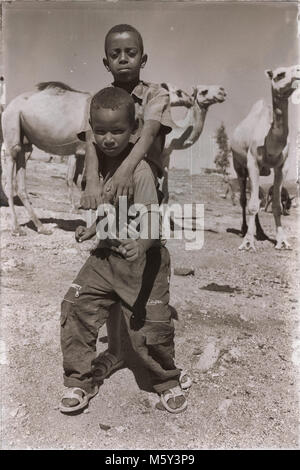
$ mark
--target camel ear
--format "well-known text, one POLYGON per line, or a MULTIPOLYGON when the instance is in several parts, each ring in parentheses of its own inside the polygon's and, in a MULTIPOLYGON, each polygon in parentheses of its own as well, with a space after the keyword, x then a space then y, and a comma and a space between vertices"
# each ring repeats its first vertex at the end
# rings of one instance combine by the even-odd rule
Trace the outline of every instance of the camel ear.
POLYGON ((265 74, 268 78, 272 79, 273 77, 273 71, 270 69, 266 70, 265 69, 265 74))
POLYGON ((167 83, 162 83, 160 84, 162 88, 167 89, 165 90, 169 91, 169 88, 167 83))
POLYGON ((192 98, 196 99, 197 93, 197 88, 193 86, 192 89, 192 95, 191 93, 192 98))

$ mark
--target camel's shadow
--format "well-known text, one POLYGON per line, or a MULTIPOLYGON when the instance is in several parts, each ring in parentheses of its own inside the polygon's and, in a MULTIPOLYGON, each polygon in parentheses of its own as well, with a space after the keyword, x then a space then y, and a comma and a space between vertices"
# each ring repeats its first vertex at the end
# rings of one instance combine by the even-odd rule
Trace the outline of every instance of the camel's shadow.
MULTIPOLYGON (((276 245, 276 240, 267 236, 265 233, 263 237, 258 236, 260 237, 255 236, 255 238, 259 241, 263 241, 265 240, 270 242, 274 245, 276 245)), ((241 230, 236 229, 232 228, 227 228, 226 231, 228 233, 232 233, 239 236, 239 237, 243 237, 241 230)))
MULTIPOLYGON (((51 218, 43 218, 39 220, 44 224, 56 224, 59 229, 70 232, 75 232, 76 228, 81 225, 86 227, 86 222, 82 219, 72 219, 74 220, 62 219, 53 218, 49 217, 51 218)), ((32 230, 36 232, 37 232, 37 228, 35 226, 32 221, 30 221, 20 225, 27 227, 32 230)))

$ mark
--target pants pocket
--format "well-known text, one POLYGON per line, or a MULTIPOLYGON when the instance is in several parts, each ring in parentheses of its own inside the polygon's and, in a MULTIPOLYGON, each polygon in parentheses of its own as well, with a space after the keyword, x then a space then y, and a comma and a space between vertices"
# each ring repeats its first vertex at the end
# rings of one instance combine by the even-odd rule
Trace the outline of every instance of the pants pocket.
POLYGON ((77 284, 72 284, 66 294, 61 304, 61 316, 60 320, 61 326, 65 326, 64 325, 67 319, 68 313, 73 307, 76 302, 76 300, 79 296, 81 288, 81 286, 77 284))

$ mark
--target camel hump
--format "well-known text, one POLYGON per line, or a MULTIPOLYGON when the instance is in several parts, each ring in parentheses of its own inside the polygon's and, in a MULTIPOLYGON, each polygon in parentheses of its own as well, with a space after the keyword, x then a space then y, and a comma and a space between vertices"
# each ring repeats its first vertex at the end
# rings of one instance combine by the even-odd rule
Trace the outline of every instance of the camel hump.
POLYGON ((58 81, 50 81, 48 82, 41 82, 36 85, 37 89, 40 91, 41 91, 52 88, 56 88, 60 90, 61 91, 67 91, 79 93, 85 93, 78 90, 73 89, 73 88, 66 84, 62 82, 58 81))

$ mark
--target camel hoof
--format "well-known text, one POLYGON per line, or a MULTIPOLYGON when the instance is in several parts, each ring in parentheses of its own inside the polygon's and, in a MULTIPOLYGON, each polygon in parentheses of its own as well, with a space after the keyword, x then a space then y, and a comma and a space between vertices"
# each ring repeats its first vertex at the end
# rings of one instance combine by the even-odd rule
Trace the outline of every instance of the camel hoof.
POLYGON ((279 243, 278 241, 275 247, 275 249, 280 250, 292 250, 291 246, 290 245, 287 241, 280 241, 279 243))
POLYGON ((239 247, 239 250, 247 251, 251 251, 250 250, 256 251, 256 249, 254 245, 254 242, 246 239, 242 243, 239 247))
POLYGON ((37 231, 39 234, 48 235, 52 235, 53 231, 45 228, 46 227, 39 227, 37 230, 37 231))
POLYGON ((17 228, 12 231, 12 236, 16 237, 23 236, 27 236, 27 234, 25 230, 24 230, 20 227, 17 228))

